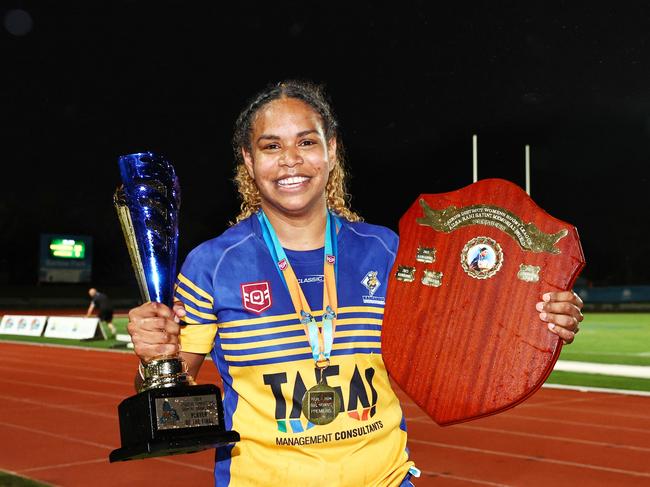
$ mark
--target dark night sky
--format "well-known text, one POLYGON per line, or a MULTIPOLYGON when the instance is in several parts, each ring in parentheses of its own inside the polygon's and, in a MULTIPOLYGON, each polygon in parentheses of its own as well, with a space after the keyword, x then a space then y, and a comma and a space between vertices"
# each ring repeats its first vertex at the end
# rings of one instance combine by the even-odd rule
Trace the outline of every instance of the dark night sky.
POLYGON ((650 284, 650 234, 647 165, 650 157, 650 6, 645 2, 542 2, 485 2, 440 6, 435 2, 347 2, 353 6, 337 7, 337 2, 242 2, 241 7, 224 2, 46 2, 1 0, 0 9, 2 188, 0 199, 0 273, 8 284, 36 283, 38 234, 65 232, 94 236, 94 278, 98 284, 132 283, 133 276, 112 203, 112 193, 119 182, 117 156, 148 149, 165 155, 175 164, 183 192, 180 258, 201 241, 221 233, 239 206, 231 180, 233 168, 230 141, 233 121, 248 97, 269 82, 298 76, 326 84, 340 120, 352 178, 353 206, 369 221, 396 229, 399 217, 419 194, 451 191, 471 183, 471 135, 479 134, 479 178, 502 177, 524 186, 524 144, 531 144, 533 199, 551 214, 578 227, 588 264, 582 275, 598 285, 650 284), (30 23, 12 9, 22 9, 30 15, 30 23))

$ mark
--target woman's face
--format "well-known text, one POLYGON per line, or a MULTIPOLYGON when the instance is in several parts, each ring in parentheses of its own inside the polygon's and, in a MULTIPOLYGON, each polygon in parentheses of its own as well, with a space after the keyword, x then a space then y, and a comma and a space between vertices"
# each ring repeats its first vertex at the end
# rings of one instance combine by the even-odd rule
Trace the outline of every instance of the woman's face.
POLYGON ((326 140, 321 117, 307 104, 291 97, 272 101, 257 114, 253 122, 251 140, 251 153, 243 149, 244 161, 249 174, 254 180, 259 190, 264 211, 289 216, 319 215, 326 207, 325 190, 329 175, 336 162, 336 139, 326 140))

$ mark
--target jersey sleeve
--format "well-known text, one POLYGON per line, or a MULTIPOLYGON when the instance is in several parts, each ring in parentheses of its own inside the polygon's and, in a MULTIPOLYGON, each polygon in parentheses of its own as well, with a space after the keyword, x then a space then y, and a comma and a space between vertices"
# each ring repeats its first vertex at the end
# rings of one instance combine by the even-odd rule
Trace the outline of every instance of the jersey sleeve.
POLYGON ((197 249, 188 255, 179 273, 175 288, 175 299, 182 302, 187 313, 181 322, 180 342, 182 351, 205 354, 212 350, 217 329, 217 319, 214 309, 213 287, 210 269, 209 259, 202 259, 200 249, 197 249))

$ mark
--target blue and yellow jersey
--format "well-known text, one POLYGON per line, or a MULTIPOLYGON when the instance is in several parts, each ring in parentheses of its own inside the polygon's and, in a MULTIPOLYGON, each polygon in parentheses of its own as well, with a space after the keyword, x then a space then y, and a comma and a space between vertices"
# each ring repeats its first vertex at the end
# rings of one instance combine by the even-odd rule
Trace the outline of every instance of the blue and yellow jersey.
MULTIPOLYGON (((263 239, 258 219, 253 216, 232 227, 219 237, 201 244, 189 254, 179 274, 176 295, 185 305, 187 315, 181 335, 182 349, 189 352, 210 353, 223 379, 225 426, 239 432, 242 440, 233 446, 218 449, 215 475, 216 485, 247 486, 272 485, 392 486, 400 484, 413 462, 408 461, 405 426, 399 402, 390 385, 381 354, 380 335, 388 277, 397 249, 397 236, 388 229, 364 223, 352 223, 343 220, 338 234, 337 281, 338 309, 331 364, 324 372, 328 384, 339 394, 344 409, 333 422, 321 426, 310 423, 301 412, 304 392, 317 384, 318 375, 307 338, 273 259, 263 239)), ((322 316, 323 251, 286 252, 317 320, 322 316)))

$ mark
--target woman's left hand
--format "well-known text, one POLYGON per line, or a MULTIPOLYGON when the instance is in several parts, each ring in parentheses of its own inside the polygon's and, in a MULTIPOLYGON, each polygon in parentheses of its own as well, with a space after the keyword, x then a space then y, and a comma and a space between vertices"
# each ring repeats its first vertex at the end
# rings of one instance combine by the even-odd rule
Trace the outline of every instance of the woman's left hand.
POLYGON ((579 325, 584 319, 581 311, 583 307, 583 302, 579 296, 572 291, 564 291, 562 292, 552 292, 544 294, 542 298, 542 302, 537 303, 536 308, 540 313, 539 316, 542 321, 546 322, 549 330, 562 338, 565 344, 571 344, 579 330, 579 325))

